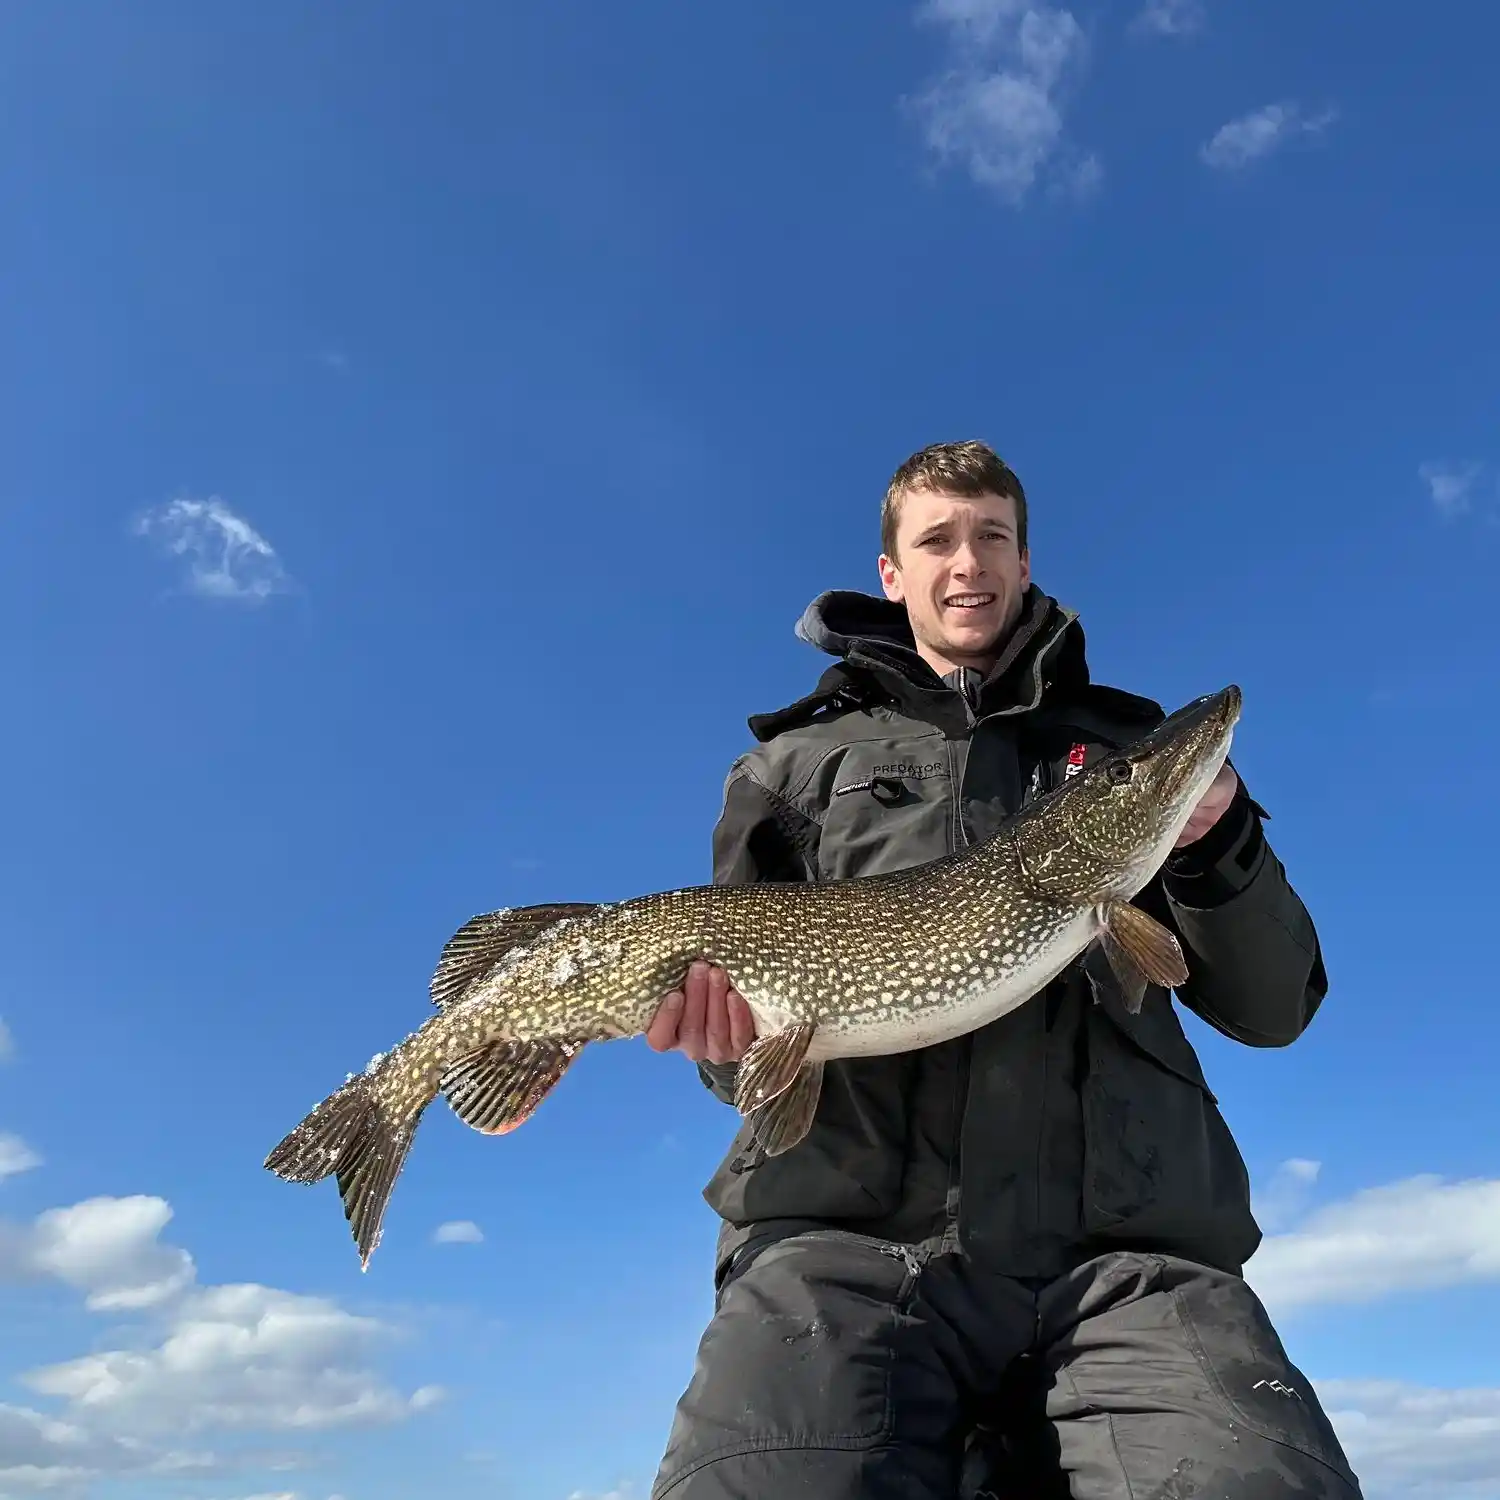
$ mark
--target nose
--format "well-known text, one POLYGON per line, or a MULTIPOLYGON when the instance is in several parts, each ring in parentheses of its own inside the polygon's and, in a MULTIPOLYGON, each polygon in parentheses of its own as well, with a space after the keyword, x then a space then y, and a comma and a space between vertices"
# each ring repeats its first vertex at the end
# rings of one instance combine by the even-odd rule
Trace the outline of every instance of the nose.
POLYGON ((984 572, 982 562, 972 542, 964 541, 959 543, 953 555, 953 571, 955 576, 967 580, 975 579, 984 572))

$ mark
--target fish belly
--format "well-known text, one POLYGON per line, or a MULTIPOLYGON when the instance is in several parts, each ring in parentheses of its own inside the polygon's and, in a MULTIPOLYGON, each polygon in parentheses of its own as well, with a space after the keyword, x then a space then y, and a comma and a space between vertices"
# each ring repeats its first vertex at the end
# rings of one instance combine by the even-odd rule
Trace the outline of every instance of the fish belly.
POLYGON ((809 1051, 809 1058, 820 1059, 894 1054, 940 1043, 976 1029, 1014 1010, 1045 988, 1097 935, 1100 926, 1094 909, 1087 909, 1058 929, 1015 966, 966 985, 938 980, 928 992, 917 991, 908 999, 868 1005, 846 1013, 821 1017, 809 1051))

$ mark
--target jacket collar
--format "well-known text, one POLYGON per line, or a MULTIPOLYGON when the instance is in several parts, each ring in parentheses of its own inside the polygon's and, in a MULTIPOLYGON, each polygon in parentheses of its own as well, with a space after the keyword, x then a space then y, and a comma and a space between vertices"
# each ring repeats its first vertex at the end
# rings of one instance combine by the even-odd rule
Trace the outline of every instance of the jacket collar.
POLYGON ((973 715, 1014 714, 1036 708, 1051 688, 1081 691, 1089 682, 1084 636, 1076 615, 1033 585, 1024 597, 1021 615, 999 658, 971 699, 954 684, 946 681, 918 654, 904 606, 858 591, 826 591, 811 602, 795 627, 799 638, 834 656, 855 674, 869 678, 900 706, 937 723, 956 715, 965 725, 973 715))

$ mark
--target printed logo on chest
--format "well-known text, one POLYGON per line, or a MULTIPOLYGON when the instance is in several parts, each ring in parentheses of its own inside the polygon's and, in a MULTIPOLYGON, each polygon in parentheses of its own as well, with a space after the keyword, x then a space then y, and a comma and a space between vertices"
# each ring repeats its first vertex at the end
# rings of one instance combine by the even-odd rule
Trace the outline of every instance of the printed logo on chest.
POLYGON ((946 766, 941 759, 923 763, 905 761, 878 763, 872 769, 872 776, 880 778, 890 778, 906 780, 925 780, 945 774, 946 766))

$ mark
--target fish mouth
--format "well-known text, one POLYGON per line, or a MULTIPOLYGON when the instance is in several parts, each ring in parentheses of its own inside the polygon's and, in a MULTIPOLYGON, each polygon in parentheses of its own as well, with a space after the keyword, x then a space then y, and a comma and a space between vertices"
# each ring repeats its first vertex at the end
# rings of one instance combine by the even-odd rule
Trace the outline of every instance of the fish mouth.
POLYGON ((1148 737, 1147 743, 1153 748, 1175 744, 1177 749, 1163 779, 1163 793, 1169 799, 1174 798, 1211 766, 1215 775, 1227 754, 1230 737, 1242 714, 1244 694, 1236 684, 1230 684, 1218 692, 1197 699, 1168 716, 1148 737))

